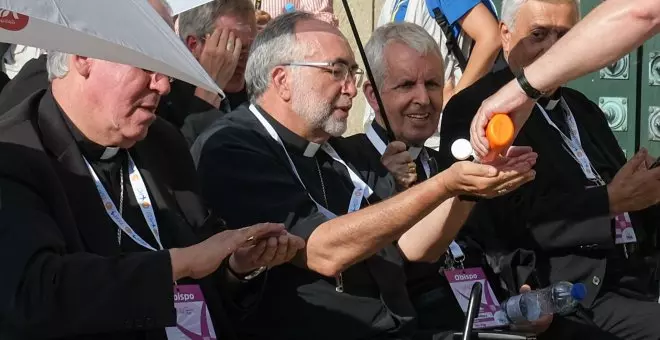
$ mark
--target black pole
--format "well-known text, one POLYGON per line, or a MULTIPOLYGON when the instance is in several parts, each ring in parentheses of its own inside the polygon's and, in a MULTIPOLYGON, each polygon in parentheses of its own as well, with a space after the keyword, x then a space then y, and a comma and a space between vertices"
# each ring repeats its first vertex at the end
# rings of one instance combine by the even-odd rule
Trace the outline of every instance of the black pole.
POLYGON ((355 23, 347 0, 342 0, 342 3, 347 15, 351 29, 364 64, 365 69, 368 78, 373 88, 379 111, 385 125, 385 128, 390 142, 395 140, 395 137, 390 125, 389 120, 385 111, 380 94, 375 81, 368 61, 355 23))
POLYGON ((473 324, 474 320, 478 315, 481 303, 482 295, 482 284, 479 282, 475 282, 472 287, 469 301, 465 327, 464 328, 462 340, 467 340, 471 339, 472 332, 473 328, 473 324))

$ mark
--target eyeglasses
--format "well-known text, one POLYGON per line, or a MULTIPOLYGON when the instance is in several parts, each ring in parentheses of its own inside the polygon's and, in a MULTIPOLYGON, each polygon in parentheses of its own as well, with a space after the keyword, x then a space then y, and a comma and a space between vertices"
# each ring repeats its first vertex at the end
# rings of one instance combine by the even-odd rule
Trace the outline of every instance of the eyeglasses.
POLYGON ((314 67, 322 69, 332 74, 335 80, 341 81, 345 84, 349 79, 350 74, 350 81, 354 83, 357 87, 361 86, 362 79, 364 74, 363 70, 356 66, 352 67, 342 62, 311 62, 296 61, 280 65, 282 66, 291 66, 314 67))

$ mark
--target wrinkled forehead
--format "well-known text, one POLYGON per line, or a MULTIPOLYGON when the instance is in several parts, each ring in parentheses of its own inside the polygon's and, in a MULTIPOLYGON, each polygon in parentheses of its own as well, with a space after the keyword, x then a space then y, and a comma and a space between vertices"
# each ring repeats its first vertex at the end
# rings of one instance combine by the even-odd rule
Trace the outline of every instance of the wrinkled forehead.
POLYGON ((414 48, 404 42, 396 40, 391 40, 385 46, 383 52, 383 65, 386 77, 390 75, 405 73, 422 75, 426 78, 433 77, 438 77, 444 80, 444 62, 439 52, 434 49, 423 49, 420 47, 421 50, 414 48))
POLYGON ((253 15, 243 15, 228 13, 229 14, 224 14, 216 18, 215 23, 216 28, 226 28, 234 31, 240 34, 248 35, 253 39, 256 35, 256 17, 253 15))
POLYGON ((348 41, 342 33, 335 27, 327 23, 317 20, 306 20, 297 24, 295 32, 297 42, 304 47, 304 57, 309 60, 322 61, 338 61, 343 62, 350 66, 355 66, 356 62, 354 54, 348 41))
POLYGON ((530 27, 540 27, 570 29, 580 20, 580 11, 577 2, 573 0, 529 0, 524 3, 517 12, 515 16, 516 23, 516 27, 520 24, 525 24, 530 27))

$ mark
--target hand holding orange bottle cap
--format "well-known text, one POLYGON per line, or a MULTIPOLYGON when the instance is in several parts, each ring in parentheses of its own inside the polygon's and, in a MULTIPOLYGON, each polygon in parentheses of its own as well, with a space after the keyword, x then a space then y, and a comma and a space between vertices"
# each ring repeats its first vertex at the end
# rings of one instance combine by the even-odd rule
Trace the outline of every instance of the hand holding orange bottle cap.
POLYGON ((492 117, 487 126, 486 131, 486 136, 488 140, 491 151, 499 153, 502 149, 512 143, 514 135, 514 125, 511 119, 507 114, 501 113, 497 113, 492 117))
MULTIPOLYGON (((486 129, 486 135, 492 152, 499 153, 508 145, 512 142, 514 133, 514 125, 508 114, 499 114, 495 114, 491 119, 486 129)), ((458 160, 465 160, 472 156, 478 161, 468 139, 456 139, 451 146, 451 154, 458 160)))

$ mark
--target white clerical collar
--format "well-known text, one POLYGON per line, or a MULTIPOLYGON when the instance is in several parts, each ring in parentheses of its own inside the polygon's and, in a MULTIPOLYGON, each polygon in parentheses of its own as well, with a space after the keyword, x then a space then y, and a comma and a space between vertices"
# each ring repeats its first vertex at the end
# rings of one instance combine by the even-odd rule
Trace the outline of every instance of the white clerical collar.
POLYGON ((424 147, 414 147, 412 146, 408 148, 408 151, 412 158, 415 160, 418 158, 423 148, 424 147))
POLYGON ((318 144, 313 142, 309 142, 307 145, 303 154, 303 156, 308 157, 314 157, 317 152, 321 146, 321 144, 318 144))
POLYGON ((120 148, 118 147, 106 147, 103 153, 100 158, 101 160, 105 160, 109 159, 113 157, 119 152, 120 148))
POLYGON ((548 103, 544 106, 545 110, 549 111, 554 110, 554 109, 559 103, 561 99, 561 96, 556 99, 552 99, 548 100, 548 103))

